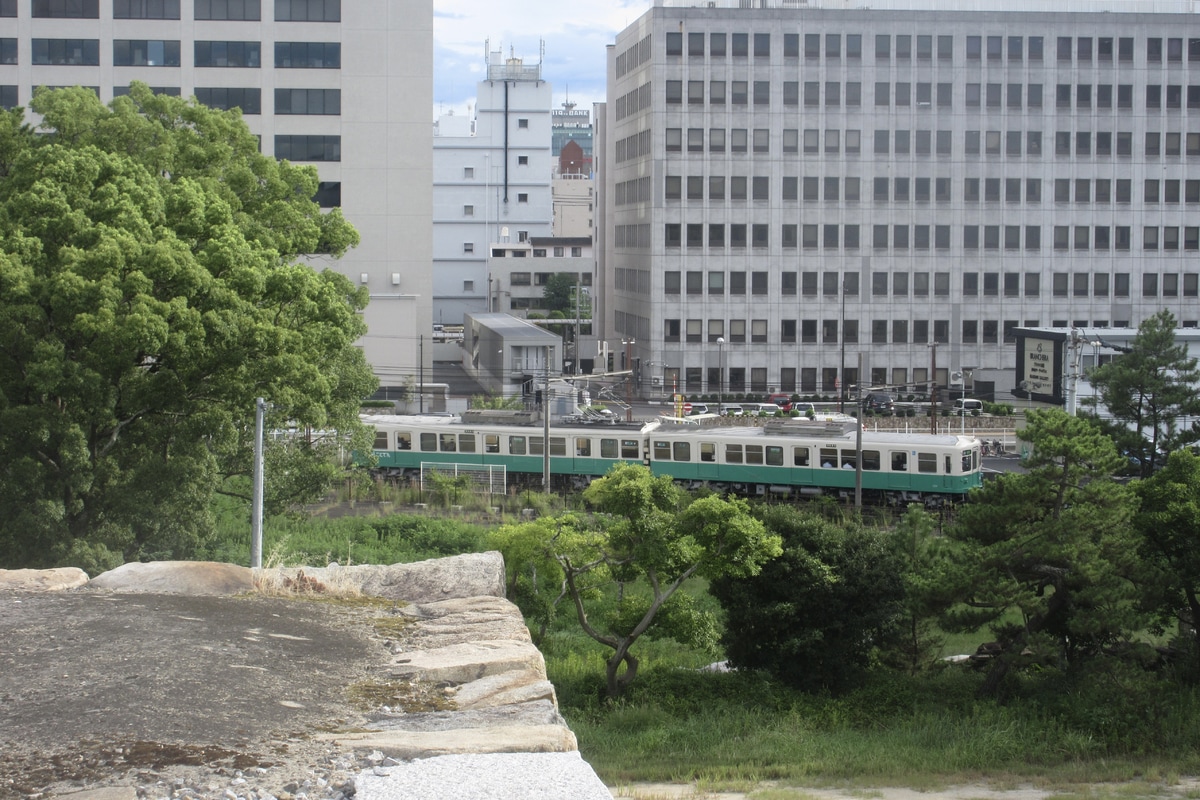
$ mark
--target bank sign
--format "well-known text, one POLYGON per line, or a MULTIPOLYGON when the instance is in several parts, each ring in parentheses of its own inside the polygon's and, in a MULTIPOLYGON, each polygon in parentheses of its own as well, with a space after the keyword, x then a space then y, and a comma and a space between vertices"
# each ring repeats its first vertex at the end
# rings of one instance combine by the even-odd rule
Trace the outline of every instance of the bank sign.
POLYGON ((1061 332, 1033 329, 1017 329, 1015 333, 1017 344, 1016 382, 1011 392, 1017 397, 1033 399, 1044 402, 1060 404, 1064 402, 1062 379, 1062 359, 1067 336, 1061 332))

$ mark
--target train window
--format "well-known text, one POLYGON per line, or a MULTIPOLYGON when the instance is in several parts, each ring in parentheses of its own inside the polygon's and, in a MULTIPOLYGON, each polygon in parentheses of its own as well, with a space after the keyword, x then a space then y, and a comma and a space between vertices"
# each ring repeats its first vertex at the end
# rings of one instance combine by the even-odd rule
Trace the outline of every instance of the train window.
POLYGON ((529 444, 529 455, 540 456, 544 455, 544 437, 538 436, 530 436, 528 440, 529 444))
POLYGON ((385 450, 389 449, 389 436, 387 431, 376 431, 375 439, 373 449, 378 450, 385 450))
POLYGON ((411 450, 411 433, 406 431, 404 432, 396 432, 396 450, 411 450))
POLYGON ((740 464, 743 462, 742 447, 741 445, 727 444, 725 454, 725 462, 740 464))
POLYGON ((716 461, 716 447, 714 443, 708 442, 700 442, 700 461, 705 462, 712 463, 716 461))
POLYGON ((810 465, 809 458, 809 450, 805 447, 793 447, 793 465, 799 467, 807 467, 810 465))
POLYGON ((937 459, 935 453, 917 453, 918 463, 918 472, 923 473, 937 474, 937 459))
POLYGON ((745 445, 745 463, 760 465, 763 463, 763 445, 745 445))
POLYGON ((880 451, 868 450, 862 450, 862 469, 865 471, 879 471, 881 468, 881 455, 880 451))
POLYGON ((640 450, 640 440, 621 440, 621 457, 624 459, 630 459, 635 460, 640 459, 641 455, 640 450))
POLYGON ((610 459, 616 459, 618 455, 617 439, 601 439, 601 447, 600 452, 601 458, 610 459))
POLYGON ((780 446, 766 446, 766 464, 773 466, 783 466, 783 448, 780 446))
POLYGON ((944 457, 944 468, 945 474, 952 474, 952 459, 951 455, 947 453, 944 457))
POLYGON ((671 460, 671 443, 666 441, 654 441, 652 446, 653 460, 671 460))
POLYGON ((443 452, 456 452, 456 435, 453 433, 444 433, 439 435, 440 439, 440 450, 443 452))
POLYGON ((891 451, 891 471, 907 471, 908 467, 908 453, 903 451, 891 451))
POLYGON ((437 449, 437 435, 433 433, 421 433, 420 436, 421 450, 425 452, 435 452, 437 449))
POLYGON ((843 469, 855 469, 856 465, 856 452, 853 450, 842 450, 840 456, 840 467, 843 469))
POLYGON ((509 436, 509 451, 510 455, 526 455, 526 439, 522 436, 509 436))
POLYGON ((690 442, 673 442, 673 460, 678 461, 691 462, 690 447, 690 442))
POLYGON ((576 456, 581 457, 590 457, 591 451, 591 440, 587 438, 575 438, 575 446, 576 456))
POLYGON ((476 445, 475 436, 472 434, 459 434, 459 452, 472 453, 476 452, 476 445))
POLYGON ((566 437, 550 437, 550 456, 560 456, 565 457, 567 453, 566 450, 566 437))
POLYGON ((823 448, 820 448, 820 463, 823 468, 835 468, 837 465, 838 453, 836 448, 823 448))
POLYGON ((495 434, 486 434, 484 439, 485 451, 487 453, 499 453, 499 436, 495 434))

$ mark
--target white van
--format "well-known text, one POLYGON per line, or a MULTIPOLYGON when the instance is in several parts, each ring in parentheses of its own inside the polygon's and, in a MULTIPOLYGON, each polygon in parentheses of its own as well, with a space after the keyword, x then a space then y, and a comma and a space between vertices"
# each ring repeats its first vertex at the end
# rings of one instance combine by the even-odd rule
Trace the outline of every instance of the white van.
POLYGON ((957 415, 967 414, 975 415, 983 413, 983 401, 971 398, 958 398, 954 400, 953 410, 957 415))
POLYGON ((722 416, 733 416, 738 417, 743 416, 744 410, 741 404, 721 404, 719 408, 719 414, 722 416))
POLYGON ((690 403, 691 409, 687 412, 689 416, 692 416, 704 414, 709 414, 709 407, 703 403, 690 403))
POLYGON ((742 403, 743 412, 748 415, 755 415, 766 414, 772 416, 779 414, 781 410, 779 406, 773 403, 742 403))

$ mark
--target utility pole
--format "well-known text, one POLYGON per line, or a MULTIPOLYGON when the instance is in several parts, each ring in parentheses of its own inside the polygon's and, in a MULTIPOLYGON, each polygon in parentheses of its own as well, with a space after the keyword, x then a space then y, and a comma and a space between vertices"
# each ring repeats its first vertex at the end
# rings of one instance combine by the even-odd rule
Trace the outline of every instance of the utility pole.
POLYGON ((930 389, 930 434, 936 434, 937 430, 937 403, 936 363, 937 342, 934 342, 931 346, 930 389))
POLYGON ((857 370, 859 378, 856 384, 856 403, 859 410, 856 419, 856 448, 855 471, 855 504, 856 512, 861 515, 862 507, 862 444, 863 424, 861 419, 862 411, 862 393, 863 355, 859 351, 857 363, 857 370))
POLYGON ((423 415, 423 335, 419 335, 419 379, 417 388, 419 403, 419 413, 423 415))
POLYGON ((250 568, 261 569, 262 559, 264 474, 263 455, 264 421, 266 402, 262 397, 256 399, 255 426, 255 436, 253 452, 252 534, 250 568))
POLYGON ((544 345, 544 372, 545 378, 542 396, 543 430, 543 487, 546 494, 551 493, 550 474, 550 421, 550 365, 551 345, 544 345))

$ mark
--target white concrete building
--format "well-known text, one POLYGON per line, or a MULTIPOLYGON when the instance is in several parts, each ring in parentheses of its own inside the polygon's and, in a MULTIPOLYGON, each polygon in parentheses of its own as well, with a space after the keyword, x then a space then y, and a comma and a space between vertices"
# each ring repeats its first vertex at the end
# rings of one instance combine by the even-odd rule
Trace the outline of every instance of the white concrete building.
MULTIPOLYGON (((95 0, 0 0, 0 106, 27 105, 36 85, 92 87, 106 103, 138 79, 163 92, 197 98, 212 107, 240 107, 250 129, 261 137, 263 153, 316 166, 322 183, 318 198, 323 207, 339 206, 361 235, 361 244, 339 261, 313 257, 314 266, 335 268, 371 291, 371 302, 364 315, 370 331, 361 343, 383 386, 399 386, 417 377, 418 337, 431 331, 432 196, 431 135, 425 111, 432 105, 432 4, 431 0, 95 0)), ((426 370, 431 366, 430 348, 425 348, 426 370)))
POLYGON ((829 394, 860 382, 854 366, 861 351, 868 385, 947 385, 949 375, 969 365, 983 370, 1015 368, 1014 334, 1018 327, 1130 328, 1165 307, 1186 327, 1196 327, 1200 312, 1200 19, 1187 1, 1069 3, 963 1, 952 11, 943 3, 869 0, 852 8, 839 0, 656 0, 652 9, 618 35, 609 50, 607 103, 597 111, 597 153, 601 196, 598 287, 603 337, 636 341, 634 356, 687 393, 786 391, 829 394))
POLYGON ((550 126, 552 86, 541 78, 541 65, 526 65, 521 58, 504 58, 500 52, 491 52, 487 65, 487 79, 479 83, 474 119, 444 115, 433 125, 433 184, 434 322, 461 325, 467 312, 503 311, 496 303, 497 294, 508 282, 506 261, 491 258, 492 250, 552 234, 551 176, 553 171, 550 126))

